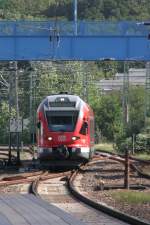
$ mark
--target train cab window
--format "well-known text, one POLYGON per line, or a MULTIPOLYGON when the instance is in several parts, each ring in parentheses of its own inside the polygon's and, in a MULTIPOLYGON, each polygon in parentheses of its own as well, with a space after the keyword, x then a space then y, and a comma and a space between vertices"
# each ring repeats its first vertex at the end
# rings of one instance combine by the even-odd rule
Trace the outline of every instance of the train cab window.
POLYGON ((82 126, 79 133, 85 135, 88 133, 88 123, 87 122, 83 122, 82 126))
POLYGON ((47 113, 46 111, 46 116, 48 124, 49 131, 50 130, 54 132, 62 131, 63 132, 70 132, 74 131, 76 124, 78 116, 78 111, 48 111, 47 113))

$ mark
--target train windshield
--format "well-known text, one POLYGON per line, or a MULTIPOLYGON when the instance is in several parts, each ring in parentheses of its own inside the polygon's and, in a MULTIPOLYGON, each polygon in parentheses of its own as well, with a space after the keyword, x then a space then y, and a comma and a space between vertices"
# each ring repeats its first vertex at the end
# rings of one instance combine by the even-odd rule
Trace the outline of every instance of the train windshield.
POLYGON ((70 132, 74 131, 78 116, 78 111, 46 111, 46 116, 48 124, 48 127, 50 131, 56 132, 60 131, 65 132, 70 132))

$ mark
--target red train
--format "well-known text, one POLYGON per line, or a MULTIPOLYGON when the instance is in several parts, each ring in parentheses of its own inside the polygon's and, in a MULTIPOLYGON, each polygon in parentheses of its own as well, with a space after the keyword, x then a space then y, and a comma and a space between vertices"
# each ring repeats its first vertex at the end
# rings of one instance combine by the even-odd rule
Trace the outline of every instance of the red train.
POLYGON ((41 103, 38 108, 37 115, 37 125, 38 129, 37 133, 38 153, 38 157, 40 160, 44 160, 57 158, 74 159, 82 157, 83 158, 90 159, 94 152, 94 117, 92 109, 78 96, 60 93, 61 94, 47 96, 41 103))

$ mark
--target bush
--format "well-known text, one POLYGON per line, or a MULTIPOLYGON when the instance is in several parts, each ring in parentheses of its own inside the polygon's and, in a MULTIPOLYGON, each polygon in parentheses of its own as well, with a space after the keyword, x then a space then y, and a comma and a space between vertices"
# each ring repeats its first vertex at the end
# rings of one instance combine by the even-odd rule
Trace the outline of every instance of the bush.
POLYGON ((132 138, 131 137, 127 138, 126 138, 122 136, 123 137, 117 137, 116 140, 116 150, 119 152, 125 153, 125 150, 128 148, 130 151, 132 148, 132 138))
POLYGON ((150 141, 148 139, 146 134, 138 134, 136 138, 135 149, 136 152, 143 152, 147 151, 150 147, 150 141))
MULTIPOLYGON (((143 152, 150 152, 150 138, 148 138, 146 134, 138 134, 136 137, 135 143, 134 150, 136 153, 143 152)), ((123 151, 124 153, 126 148, 127 148, 131 151, 133 147, 133 142, 132 137, 125 138, 124 136, 121 136, 116 138, 116 150, 123 153, 123 151)))
POLYGON ((29 131, 30 130, 25 129, 22 134, 22 140, 24 144, 31 144, 31 135, 29 131))

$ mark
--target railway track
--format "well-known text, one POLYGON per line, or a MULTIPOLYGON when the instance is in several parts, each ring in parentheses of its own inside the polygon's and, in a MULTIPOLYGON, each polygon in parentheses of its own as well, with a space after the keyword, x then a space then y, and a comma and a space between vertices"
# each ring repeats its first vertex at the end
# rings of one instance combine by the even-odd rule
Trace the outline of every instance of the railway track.
MULTIPOLYGON (((75 216, 82 221, 84 221, 88 224, 94 225, 101 224, 116 224, 114 225, 123 224, 148 224, 146 223, 135 223, 135 221, 132 221, 126 217, 126 221, 131 221, 126 223, 119 220, 111 217, 104 213, 96 210, 88 206, 90 205, 94 206, 95 203, 89 203, 90 201, 89 197, 87 197, 87 193, 84 192, 81 187, 81 179, 79 173, 70 171, 60 173, 49 173, 47 170, 46 172, 40 171, 37 172, 20 174, 16 176, 4 178, 0 181, 0 186, 5 188, 5 192, 14 192, 18 190, 18 192, 27 193, 29 188, 32 193, 40 195, 40 197, 49 202, 57 206, 75 216), (76 200, 70 193, 71 190, 74 195, 80 199, 76 200), (85 200, 86 204, 82 204, 81 200, 85 200), (68 192, 68 183, 70 190, 68 192), (18 189, 15 187, 20 187, 18 189), (31 182, 32 186, 30 187, 31 182), (70 180, 69 183, 68 179, 70 180)), ((106 210, 107 207, 101 206, 96 206, 96 208, 107 213, 116 214, 113 210, 111 213, 106 210)), ((103 156, 96 157, 91 163, 97 163, 98 161, 102 161, 103 156)), ((86 167, 82 165, 79 169, 79 171, 83 171, 86 167)))
POLYGON ((20 165, 23 171, 23 167, 26 172, 27 169, 32 170, 32 166, 33 168, 35 163, 33 161, 34 155, 35 155, 33 150, 32 149, 32 148, 27 147, 22 150, 24 151, 20 151, 20 155, 21 165, 16 162, 18 162, 17 157, 17 151, 14 147, 12 150, 11 155, 11 161, 9 164, 9 151, 8 146, 0 146, 0 169, 5 171, 10 170, 18 170, 20 167, 20 165))
MULTIPOLYGON (((7 166, 8 161, 9 157, 9 155, 8 150, 0 150, 0 169, 2 169, 7 166)), ((16 157, 13 153, 11 158, 12 160, 12 164, 15 164, 16 160, 16 157)))
POLYGON ((27 193, 29 192, 30 184, 41 175, 45 172, 42 171, 34 171, 36 172, 24 173, 20 173, 12 176, 11 173, 8 177, 8 174, 6 177, 4 176, 1 177, 0 184, 0 193, 27 193))
MULTIPOLYGON (((142 171, 141 166, 141 165, 146 166, 150 168, 150 161, 148 160, 144 160, 138 159, 134 157, 129 157, 130 163, 130 165, 131 169, 135 170, 139 175, 145 178, 150 179, 150 174, 148 174, 142 171)), ((125 159, 123 155, 105 152, 96 152, 96 156, 94 157, 101 157, 106 159, 110 159, 118 161, 122 163, 125 163, 125 159)))
MULTIPOLYGON (((88 195, 82 190, 81 185, 80 177, 79 175, 79 180, 75 179, 77 172, 76 170, 72 175, 70 180, 68 183, 71 191, 78 199, 79 197, 79 201, 76 201, 70 194, 66 188, 67 187, 66 180, 64 177, 59 178, 51 180, 44 181, 44 183, 40 183, 38 190, 38 192, 43 199, 49 201, 49 202, 54 204, 64 210, 68 212, 68 211, 73 215, 77 216, 79 220, 80 219, 89 224, 109 224, 109 220, 111 224, 120 224, 124 223, 113 218, 109 218, 109 216, 100 212, 99 212, 92 208, 87 207, 88 204, 97 209, 113 216, 115 215, 116 217, 128 222, 127 224, 144 225, 150 224, 144 221, 120 212, 111 208, 107 207, 106 205, 92 201, 88 195), (85 202, 87 205, 83 205, 83 203, 81 203, 81 200, 85 202), (73 180, 77 180, 74 185, 74 184, 73 180), (92 217, 88 215, 93 215, 93 217, 92 217)), ((95 159, 95 163, 96 162, 100 161, 97 159, 95 159)))
MULTIPOLYGON (((49 179, 45 179, 41 178, 36 181, 32 184, 32 193, 37 194, 35 195, 40 195, 41 198, 53 204, 67 212, 68 212, 76 217, 82 221, 87 222, 85 223, 93 225, 112 224, 117 225, 122 224, 129 224, 131 223, 126 223, 119 220, 115 218, 109 216, 101 211, 89 206, 89 202, 86 202, 86 204, 81 201, 83 197, 83 195, 78 193, 78 200, 74 198, 71 194, 71 193, 73 189, 72 177, 76 177, 76 171, 74 171, 70 177, 70 172, 63 173, 59 173, 57 179, 55 175, 54 178, 49 179), (66 178, 66 174, 68 178, 67 180, 66 178)), ((81 186, 80 183, 76 182, 76 189, 81 186)), ((79 170, 83 169, 85 166, 81 165, 83 166, 80 166, 79 170)), ((98 161, 98 158, 97 160, 94 161, 98 161)))
MULTIPOLYGON (((103 224, 107 223, 108 225, 111 224, 119 225, 120 224, 122 225, 127 224, 114 218, 111 218, 107 215, 101 212, 101 213, 94 209, 84 204, 79 200, 76 200, 71 194, 68 190, 67 186, 68 182, 67 182, 73 172, 71 171, 55 173, 51 173, 39 171, 40 172, 28 173, 24 173, 16 176, 12 176, 4 178, 0 181, 1 191, 7 193, 10 192, 14 193, 15 192, 19 191, 23 193, 27 193, 30 189, 30 192, 40 196, 42 198, 57 206, 71 214, 77 217, 81 220, 87 222, 87 224, 97 225, 98 224, 103 224), (4 187, 4 190, 2 191, 2 187, 4 187), (31 182, 33 184, 30 186, 31 182)), ((79 168, 83 168, 83 166, 79 168)))
MULTIPOLYGON (((118 154, 110 152, 104 151, 96 151, 96 155, 99 156, 106 157, 110 157, 114 158, 112 157, 116 158, 115 157, 119 159, 123 159, 126 157, 122 154, 118 154)), ((131 156, 129 156, 129 159, 134 162, 136 161, 137 162, 145 163, 146 164, 150 164, 150 160, 145 160, 141 159, 131 156)))
MULTIPOLYGON (((67 180, 66 176, 62 175, 59 176, 61 177, 46 180, 39 183, 38 188, 36 182, 36 187, 38 195, 44 200, 49 202, 49 203, 53 204, 63 210, 74 216, 78 219, 85 222, 90 225, 100 225, 104 224, 117 225, 123 225, 128 224, 121 221, 115 218, 113 218, 104 213, 97 210, 91 207, 87 204, 85 204, 79 199, 74 198, 73 196, 68 189, 67 180)), ((76 184, 76 188, 78 188, 77 186, 81 184, 76 184)))
MULTIPOLYGON (((144 222, 144 220, 150 221, 149 220, 149 204, 145 204, 137 206, 138 207, 128 204, 124 205, 119 204, 112 198, 111 197, 111 193, 113 192, 117 194, 118 192, 119 191, 124 189, 124 168, 123 164, 113 159, 104 159, 100 161, 102 162, 97 163, 92 167, 88 167, 82 171, 81 176, 82 174, 81 183, 81 192, 85 193, 89 196, 90 200, 93 199, 93 200, 94 201, 89 204, 93 204, 93 202, 97 202, 98 203, 97 207, 103 208, 101 209, 105 211, 105 206, 101 206, 101 202, 105 203, 105 204, 124 212, 139 218, 140 222, 136 221, 131 221, 131 224, 149 224, 149 222, 144 222), (143 210, 139 210, 142 208, 139 208, 143 206, 143 210), (100 202, 100 206, 98 206, 99 205, 100 202)), ((130 174, 130 187, 131 191, 132 189, 136 191, 137 190, 147 193, 149 193, 150 189, 150 183, 149 179, 145 179, 144 177, 138 175, 137 172, 132 170, 130 174)), ((85 201, 89 201, 86 198, 85 199, 85 201)), ((121 214, 119 215, 123 218, 121 214)))

